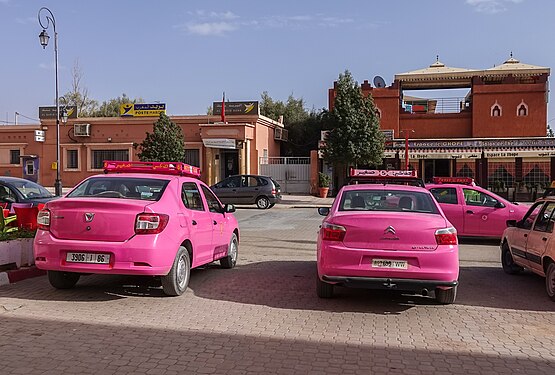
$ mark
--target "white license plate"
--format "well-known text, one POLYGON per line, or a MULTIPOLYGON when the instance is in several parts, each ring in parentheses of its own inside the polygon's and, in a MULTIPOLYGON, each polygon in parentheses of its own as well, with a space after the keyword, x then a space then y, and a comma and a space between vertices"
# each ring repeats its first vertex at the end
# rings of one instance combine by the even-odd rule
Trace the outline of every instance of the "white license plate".
POLYGON ((66 262, 81 263, 107 264, 110 262, 110 254, 90 253, 82 253, 68 252, 66 256, 66 262))
POLYGON ((407 261, 390 260, 382 259, 373 259, 372 262, 372 267, 380 268, 401 269, 407 269, 408 265, 407 261))

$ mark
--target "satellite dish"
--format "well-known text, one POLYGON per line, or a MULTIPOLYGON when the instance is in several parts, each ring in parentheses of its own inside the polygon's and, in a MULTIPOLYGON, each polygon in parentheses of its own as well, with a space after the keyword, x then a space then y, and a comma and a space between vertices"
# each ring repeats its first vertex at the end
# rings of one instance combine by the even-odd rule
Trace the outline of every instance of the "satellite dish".
POLYGON ((382 88, 386 87, 386 84, 384 79, 380 76, 375 76, 373 80, 374 86, 377 88, 382 88))

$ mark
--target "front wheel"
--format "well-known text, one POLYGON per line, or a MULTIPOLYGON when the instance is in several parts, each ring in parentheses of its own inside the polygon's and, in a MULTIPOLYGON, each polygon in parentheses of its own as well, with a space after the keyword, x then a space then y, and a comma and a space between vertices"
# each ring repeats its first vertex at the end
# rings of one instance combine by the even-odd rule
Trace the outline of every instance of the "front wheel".
POLYGON ((235 267, 237 261, 238 253, 238 241, 237 237, 235 233, 233 233, 230 242, 228 246, 228 255, 220 260, 220 264, 222 268, 229 269, 235 267))
POLYGON ((256 204, 259 209, 265 209, 269 208, 270 203, 268 198, 264 196, 261 196, 256 199, 256 204))
POLYGON ((435 291, 435 297, 437 302, 441 304, 451 304, 455 302, 457 291, 457 286, 447 289, 436 288, 435 291))
POLYGON ((501 257, 502 267, 505 273, 510 274, 517 274, 521 272, 523 268, 515 263, 507 242, 504 242, 501 249, 501 257))
POLYGON ((171 269, 169 273, 161 278, 163 290, 166 295, 173 296, 178 296, 184 293, 188 285, 190 277, 190 270, 191 266, 189 254, 186 248, 182 246, 180 246, 171 269))
POLYGON ((551 262, 553 263, 550 263, 547 269, 546 276, 546 290, 548 295, 551 300, 555 302, 555 263, 551 262))
POLYGON ((48 271, 48 278, 50 283, 54 288, 59 289, 70 289, 74 287, 78 281, 80 277, 79 273, 68 272, 56 271, 48 271))

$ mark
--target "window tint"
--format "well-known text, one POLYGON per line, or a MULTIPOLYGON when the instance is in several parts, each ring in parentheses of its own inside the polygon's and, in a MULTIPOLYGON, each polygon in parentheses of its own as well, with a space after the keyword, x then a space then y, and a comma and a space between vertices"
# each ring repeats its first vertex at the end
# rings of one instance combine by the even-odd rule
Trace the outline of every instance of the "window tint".
POLYGON ((434 188, 429 190, 431 191, 431 192, 434 197, 437 201, 439 203, 454 204, 458 204, 457 199, 456 188, 434 188))
POLYGON ((206 199, 210 212, 219 213, 223 212, 223 210, 220 203, 216 197, 209 189, 202 185, 202 189, 206 199))
POLYGON ((438 214, 439 212, 430 194, 412 191, 394 190, 351 190, 343 193, 338 211, 389 211, 429 213, 438 214))
POLYGON ((169 181, 170 180, 159 179, 137 178, 109 177, 96 177, 84 181, 73 191, 66 196, 76 198, 86 197, 107 198, 137 199, 139 200, 156 201, 160 199, 169 181))
POLYGON ((16 196, 14 192, 13 192, 6 186, 0 185, 0 202, 5 202, 8 200, 6 199, 16 200, 16 196))
POLYGON ((498 202, 498 200, 494 198, 487 194, 478 191, 473 189, 468 189, 464 188, 463 191, 464 198, 467 205, 477 206, 490 207, 494 207, 498 202))
POLYGON ((259 186, 259 184, 257 178, 253 176, 246 176, 245 179, 246 186, 250 187, 254 187, 259 186))
POLYGON ((531 229, 534 221, 535 220, 543 205, 543 202, 540 202, 531 207, 524 217, 521 222, 520 228, 527 229, 531 229))
POLYGON ((241 177, 239 176, 233 176, 235 177, 230 177, 226 179, 221 182, 223 188, 237 188, 241 186, 241 177))
MULTIPOLYGON (((48 198, 53 196, 46 188, 31 181, 21 179, 13 182, 11 187, 17 189, 24 198, 48 198)), ((14 193, 11 194, 15 197, 14 193)))
POLYGON ((197 184, 191 182, 183 183, 182 188, 181 197, 184 204, 186 208, 193 210, 204 211, 204 206, 197 184))
POLYGON ((534 231, 548 232, 552 232, 553 228, 554 219, 553 217, 553 213, 555 209, 555 203, 547 203, 543 208, 538 217, 534 226, 534 231))

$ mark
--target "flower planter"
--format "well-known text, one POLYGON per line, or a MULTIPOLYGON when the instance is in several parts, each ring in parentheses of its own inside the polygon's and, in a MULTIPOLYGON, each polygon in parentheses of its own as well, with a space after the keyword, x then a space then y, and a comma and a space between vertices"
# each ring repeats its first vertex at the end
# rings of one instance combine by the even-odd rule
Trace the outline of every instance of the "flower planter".
POLYGON ((29 266, 34 264, 33 249, 33 238, 22 238, 6 241, 0 241, 0 267, 14 265, 18 268, 22 266, 29 266))
POLYGON ((319 190, 319 197, 322 198, 326 198, 328 194, 329 190, 329 187, 320 187, 319 190))

